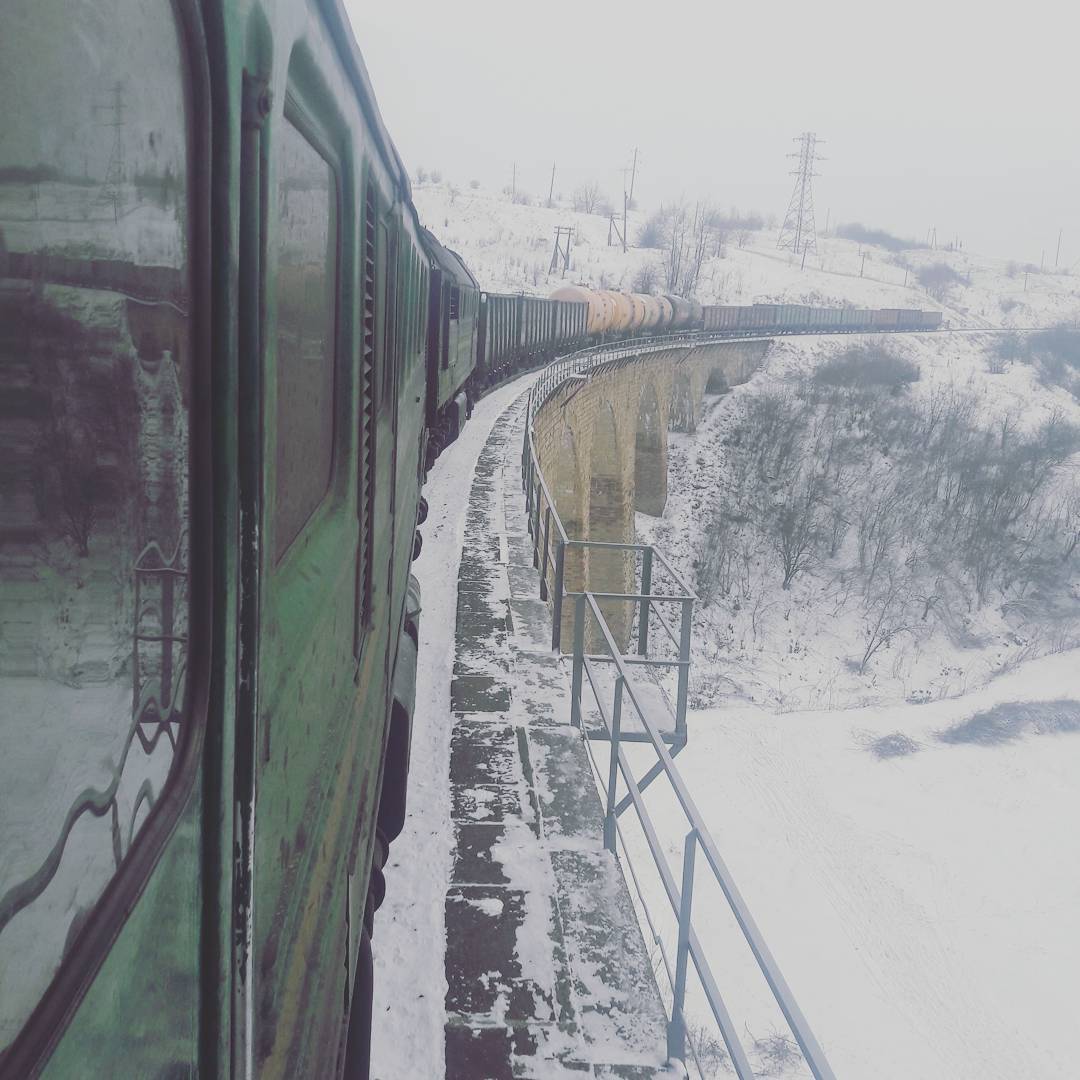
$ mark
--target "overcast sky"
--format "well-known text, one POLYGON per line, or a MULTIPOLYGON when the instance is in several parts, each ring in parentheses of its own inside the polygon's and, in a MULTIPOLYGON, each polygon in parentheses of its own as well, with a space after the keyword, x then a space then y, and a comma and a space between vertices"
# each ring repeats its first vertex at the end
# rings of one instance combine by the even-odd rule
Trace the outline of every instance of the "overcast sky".
POLYGON ((1076 62, 1080 14, 1068 0, 1029 0, 1007 4, 917 0, 887 4, 832 0, 810 3, 665 0, 655 4, 560 0, 529 6, 508 0, 402 1, 345 0, 388 127, 408 167, 436 167, 462 187, 473 177, 497 188, 510 183, 515 161, 519 188, 546 196, 553 158, 557 163, 555 190, 568 194, 585 179, 597 179, 614 202, 621 198, 622 173, 636 145, 641 150, 636 196, 645 207, 685 196, 783 216, 791 190, 791 137, 810 129, 825 141, 815 192, 818 223, 855 220, 921 239, 933 225, 941 242, 959 235, 968 250, 1038 262, 1043 248, 1052 266, 1059 227, 1063 227, 1062 264, 1080 261, 1080 71, 1076 62))

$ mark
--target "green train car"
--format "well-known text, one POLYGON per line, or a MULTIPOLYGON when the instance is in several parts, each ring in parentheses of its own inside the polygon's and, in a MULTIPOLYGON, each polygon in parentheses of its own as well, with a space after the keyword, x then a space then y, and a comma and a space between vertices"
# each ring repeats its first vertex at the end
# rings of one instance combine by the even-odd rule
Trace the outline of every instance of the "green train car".
POLYGON ((0 84, 7 107, 0 125, 0 506, 0 701, 0 1074, 4 1077, 365 1077, 371 988, 370 933, 388 844, 402 824, 420 597, 410 580, 424 462, 429 263, 402 166, 384 129, 343 8, 334 0, 7 0, 0 16, 0 84))

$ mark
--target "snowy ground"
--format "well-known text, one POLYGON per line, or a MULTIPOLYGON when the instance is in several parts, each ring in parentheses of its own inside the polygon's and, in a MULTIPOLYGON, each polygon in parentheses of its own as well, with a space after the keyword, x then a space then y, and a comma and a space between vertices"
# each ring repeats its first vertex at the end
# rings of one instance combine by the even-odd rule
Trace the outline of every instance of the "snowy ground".
POLYGON ((457 584, 469 490, 476 461, 498 416, 528 385, 533 376, 529 374, 493 392, 479 403, 461 437, 444 451, 429 474, 424 493, 429 503, 422 555, 412 568, 421 585, 423 603, 415 716, 411 748, 407 819, 403 832, 392 847, 386 872, 388 900, 376 916, 374 940, 375 988, 371 1076, 379 1080, 444 1076, 445 972, 444 900, 449 883, 454 839, 450 815, 450 691, 457 603, 457 584))
MULTIPOLYGON (((1075 672, 1080 652, 1036 660, 981 690, 943 703, 784 714, 750 706, 692 713, 689 749, 676 759, 736 880, 838 1077, 908 1080, 1058 1080, 1076 1074, 1080 1037, 1073 1017, 1080 990, 1080 939, 1074 919, 1080 900, 1080 855, 1072 838, 1080 812, 1080 709, 1075 672)), ((699 862, 695 900, 702 917, 697 924, 739 1029, 757 1038, 785 1030, 779 1014, 767 1005, 762 982, 699 862)), ((648 799, 678 875, 686 822, 656 784, 648 799)), ((708 1012, 698 995, 691 1010, 702 1021, 708 1012)), ((663 896, 653 888, 650 906, 662 911, 663 896)), ((639 773, 649 760, 639 752, 639 773)))

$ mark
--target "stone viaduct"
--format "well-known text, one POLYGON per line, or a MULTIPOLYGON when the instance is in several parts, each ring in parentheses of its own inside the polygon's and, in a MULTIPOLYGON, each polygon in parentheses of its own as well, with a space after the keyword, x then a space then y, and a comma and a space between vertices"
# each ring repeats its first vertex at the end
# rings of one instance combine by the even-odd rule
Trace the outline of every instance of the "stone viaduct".
MULTIPOLYGON (((719 392, 746 379, 759 367, 771 340, 755 339, 662 349, 615 361, 592 372, 588 378, 572 378, 561 385, 535 414, 533 426, 535 451, 557 511, 569 538, 621 543, 635 542, 634 511, 660 517, 666 504, 668 431, 693 432, 700 418, 706 391, 719 392)), ((565 564, 566 590, 623 593, 635 591, 635 561, 626 553, 593 549, 571 549, 565 564)), ((618 642, 626 644, 632 620, 632 605, 617 600, 603 605, 605 616, 618 642)), ((563 648, 570 649, 572 642, 572 607, 568 604, 563 615, 563 648)))

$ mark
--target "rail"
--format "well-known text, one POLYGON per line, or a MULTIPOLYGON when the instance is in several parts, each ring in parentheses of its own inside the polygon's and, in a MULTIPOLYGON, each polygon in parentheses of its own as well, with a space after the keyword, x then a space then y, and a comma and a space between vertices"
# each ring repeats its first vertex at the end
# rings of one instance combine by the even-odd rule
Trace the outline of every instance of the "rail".
POLYGON ((699 853, 719 888, 815 1080, 834 1080, 834 1074, 763 937, 673 759, 687 745, 686 698, 689 675, 693 593, 662 553, 652 545, 601 543, 568 536, 534 451, 532 427, 536 410, 567 380, 584 377, 617 360, 651 351, 731 339, 730 335, 695 334, 653 339, 633 345, 593 348, 559 359, 544 369, 530 391, 522 454, 522 477, 534 563, 540 575, 540 597, 552 603, 552 650, 561 651, 565 603, 573 603, 571 722, 581 729, 605 800, 604 845, 616 856, 621 849, 669 981, 671 1006, 667 1026, 668 1059, 686 1062, 688 1038, 685 1010, 688 972, 691 963, 739 1080, 753 1080, 755 1075, 694 925, 694 882, 699 853), (636 561, 633 592, 567 591, 566 584, 567 555, 578 548, 618 550, 636 561), (674 957, 656 927, 622 830, 621 818, 632 806, 677 926, 674 957), (687 822, 679 881, 675 877, 644 800, 645 790, 662 776, 667 782, 687 822), (678 684, 672 733, 662 731, 656 717, 659 706, 637 671, 655 672, 675 668, 678 684), (603 610, 604 603, 632 604, 636 615, 635 652, 627 655, 616 641, 603 610), (630 741, 651 745, 656 759, 639 779, 624 747, 630 741), (676 649, 675 659, 650 657, 649 629, 654 620, 676 649), (582 723, 586 682, 604 727, 596 735, 582 723), (594 754, 591 742, 595 737, 610 743, 605 769, 594 754), (662 613, 673 605, 679 610, 678 629, 662 613), (626 731, 631 710, 641 724, 641 732, 626 731), (665 580, 664 591, 653 591, 660 578, 665 580), (603 676, 614 668, 613 686, 603 676), (626 794, 619 799, 620 777, 626 794))

